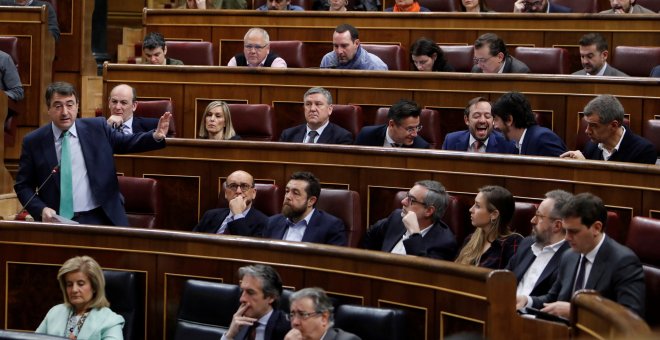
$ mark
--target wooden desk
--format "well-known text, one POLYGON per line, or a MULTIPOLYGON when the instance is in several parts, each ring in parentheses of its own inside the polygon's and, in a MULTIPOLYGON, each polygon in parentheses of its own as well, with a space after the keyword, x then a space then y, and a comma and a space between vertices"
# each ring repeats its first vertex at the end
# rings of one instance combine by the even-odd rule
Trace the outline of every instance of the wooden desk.
POLYGON ((581 112, 588 102, 598 94, 607 93, 617 96, 630 116, 630 126, 634 132, 641 134, 643 121, 660 116, 660 78, 613 78, 577 76, 447 73, 302 69, 255 69, 222 67, 131 65, 105 64, 104 69, 104 97, 108 97, 110 89, 123 82, 136 88, 138 97, 172 99, 178 136, 194 139, 205 107, 211 100, 219 99, 236 102, 269 104, 274 107, 279 130, 305 122, 302 112, 302 96, 310 87, 321 86, 329 90, 337 104, 353 103, 363 107, 367 125, 372 124, 378 107, 389 106, 401 98, 412 99, 424 107, 439 109, 446 132, 464 129, 463 108, 471 98, 482 96, 494 101, 506 92, 514 90, 523 92, 530 101, 533 109, 544 117, 554 131, 565 140, 568 147, 574 150, 581 112))

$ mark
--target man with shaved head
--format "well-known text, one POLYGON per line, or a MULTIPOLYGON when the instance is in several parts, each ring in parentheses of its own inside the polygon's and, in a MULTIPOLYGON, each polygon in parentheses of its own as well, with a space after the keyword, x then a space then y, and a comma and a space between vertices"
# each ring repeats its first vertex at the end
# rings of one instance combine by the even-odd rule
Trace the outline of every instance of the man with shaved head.
POLYGON ((108 99, 108 105, 110 112, 110 116, 107 120, 108 125, 119 130, 124 134, 130 134, 149 131, 155 129, 158 123, 158 119, 142 117, 134 117, 134 112, 137 108, 136 93, 135 89, 128 85, 124 84, 120 84, 113 88, 108 99))

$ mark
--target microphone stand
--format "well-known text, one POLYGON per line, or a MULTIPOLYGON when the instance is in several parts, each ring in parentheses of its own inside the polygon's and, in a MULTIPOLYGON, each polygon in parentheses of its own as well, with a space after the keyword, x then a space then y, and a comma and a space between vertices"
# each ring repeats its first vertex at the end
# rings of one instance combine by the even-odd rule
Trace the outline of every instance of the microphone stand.
POLYGON ((25 218, 27 214, 23 214, 23 212, 26 212, 26 208, 31 202, 39 193, 39 192, 52 177, 55 174, 59 171, 60 165, 58 164, 52 169, 50 173, 42 183, 36 188, 34 193, 24 205, 16 212, 15 216, 15 220, 25 220, 25 218))

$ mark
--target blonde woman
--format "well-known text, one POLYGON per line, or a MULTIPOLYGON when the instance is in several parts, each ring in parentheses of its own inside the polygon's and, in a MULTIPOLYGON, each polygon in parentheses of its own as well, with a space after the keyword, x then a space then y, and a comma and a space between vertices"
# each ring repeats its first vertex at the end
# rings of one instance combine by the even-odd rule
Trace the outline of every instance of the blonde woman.
POLYGON ((222 101, 213 101, 207 105, 200 123, 198 136, 203 139, 224 140, 241 140, 240 136, 237 136, 232 124, 230 111, 226 102, 222 101))
POLYGON ((105 295, 105 279, 101 268, 95 260, 87 255, 69 259, 62 266, 58 272, 57 278, 64 298, 64 303, 52 307, 35 332, 58 336, 63 336, 70 339, 108 340, 123 340, 122 329, 124 325, 123 317, 115 313, 109 308, 109 303, 105 295))
POLYGON ((505 268, 510 258, 515 254, 518 245, 523 238, 520 234, 512 233, 509 228, 515 208, 515 202, 511 193, 505 188, 498 186, 487 186, 479 189, 474 205, 469 209, 472 224, 476 229, 474 233, 468 235, 456 261, 458 263, 479 266, 494 269, 501 269, 505 268))

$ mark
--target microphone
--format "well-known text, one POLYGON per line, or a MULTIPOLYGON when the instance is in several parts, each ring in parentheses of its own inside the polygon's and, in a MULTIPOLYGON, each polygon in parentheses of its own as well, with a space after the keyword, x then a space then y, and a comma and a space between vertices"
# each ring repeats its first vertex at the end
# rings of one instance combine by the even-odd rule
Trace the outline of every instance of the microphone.
MULTIPOLYGON (((52 169, 50 173, 42 183, 36 188, 34 193, 29 199, 23 206, 23 207, 18 210, 15 216, 15 220, 19 220, 19 215, 26 211, 26 208, 33 199, 37 196, 39 192, 47 183, 51 178, 53 175, 57 173, 60 169, 60 165, 58 164, 52 169)), ((24 215, 23 218, 24 220, 24 215)))

